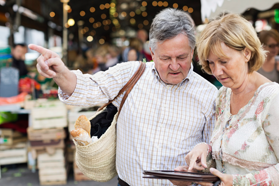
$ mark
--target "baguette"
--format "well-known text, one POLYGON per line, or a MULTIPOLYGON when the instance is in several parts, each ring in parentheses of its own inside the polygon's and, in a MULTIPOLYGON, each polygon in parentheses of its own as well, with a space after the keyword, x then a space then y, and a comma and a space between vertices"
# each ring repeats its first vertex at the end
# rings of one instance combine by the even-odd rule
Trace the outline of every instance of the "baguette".
POLYGON ((73 130, 70 133, 75 141, 80 145, 82 146, 86 146, 87 145, 92 141, 87 131, 86 131, 82 128, 77 128, 73 130))
POLYGON ((87 118, 86 116, 82 115, 80 116, 79 116, 74 125, 75 129, 70 132, 70 133, 75 141, 79 144, 77 145, 85 146, 92 142, 90 134, 91 127, 91 123, 90 122, 87 118))
POLYGON ((74 127, 76 128, 74 129, 81 128, 88 132, 88 133, 90 137, 91 124, 90 122, 85 115, 80 115, 76 121, 74 127))

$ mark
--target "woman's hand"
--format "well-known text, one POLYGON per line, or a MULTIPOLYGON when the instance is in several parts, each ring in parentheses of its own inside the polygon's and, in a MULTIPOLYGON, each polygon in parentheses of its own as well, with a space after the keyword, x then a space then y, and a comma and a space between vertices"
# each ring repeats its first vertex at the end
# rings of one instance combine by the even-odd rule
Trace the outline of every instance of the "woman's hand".
POLYGON ((186 162, 189 166, 188 172, 189 171, 198 170, 200 171, 205 169, 206 167, 207 169, 206 160, 208 149, 208 145, 205 143, 201 143, 194 147, 194 149, 187 154, 185 158, 186 162))
POLYGON ((221 172, 214 168, 210 168, 210 172, 214 175, 219 177, 221 181, 221 182, 220 186, 232 186, 233 184, 233 176, 228 174, 221 173, 221 172))

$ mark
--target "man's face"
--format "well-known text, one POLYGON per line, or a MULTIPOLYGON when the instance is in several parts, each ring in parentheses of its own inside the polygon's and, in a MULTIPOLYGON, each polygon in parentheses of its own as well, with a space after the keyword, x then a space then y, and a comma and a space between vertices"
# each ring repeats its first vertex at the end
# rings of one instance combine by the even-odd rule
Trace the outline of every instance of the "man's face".
POLYGON ((26 52, 26 48, 19 45, 17 45, 12 51, 12 53, 13 57, 17 60, 23 60, 24 58, 24 56, 26 52))
POLYGON ((178 84, 183 81, 182 80, 186 78, 190 69, 193 55, 193 51, 189 45, 189 42, 187 36, 183 34, 179 34, 173 38, 165 41, 161 43, 157 43, 157 47, 155 51, 153 52, 151 51, 152 58, 155 64, 155 66, 157 70, 162 81, 166 83, 167 84, 178 84))

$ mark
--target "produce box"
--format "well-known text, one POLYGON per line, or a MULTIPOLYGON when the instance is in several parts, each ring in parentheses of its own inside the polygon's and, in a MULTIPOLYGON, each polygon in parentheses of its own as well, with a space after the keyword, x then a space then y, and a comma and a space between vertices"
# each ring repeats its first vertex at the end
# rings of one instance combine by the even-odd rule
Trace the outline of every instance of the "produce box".
POLYGON ((26 142, 24 143, 19 143, 15 145, 9 146, 0 146, 0 165, 14 164, 21 163, 26 163, 27 161, 27 144, 26 142))
POLYGON ((65 104, 59 101, 48 101, 45 103, 41 103, 37 105, 31 109, 31 125, 33 129, 53 128, 62 128, 67 126, 67 110, 65 104))
POLYGON ((27 141, 27 137, 26 137, 19 132, 15 131, 14 131, 11 129, 0 129, 0 145, 10 145, 8 146, 14 145, 21 142, 25 142, 27 141))
POLYGON ((65 185, 67 181, 67 172, 65 166, 65 161, 64 152, 62 149, 58 149, 53 155, 50 155, 46 153, 38 155, 38 160, 39 176, 40 184, 43 185, 65 185))

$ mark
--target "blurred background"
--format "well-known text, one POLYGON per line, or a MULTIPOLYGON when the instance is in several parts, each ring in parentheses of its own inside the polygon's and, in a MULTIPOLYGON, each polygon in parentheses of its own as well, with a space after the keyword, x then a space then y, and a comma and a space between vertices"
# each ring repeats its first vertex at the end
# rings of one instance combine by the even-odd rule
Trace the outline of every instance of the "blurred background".
MULTIPOLYGON (((98 107, 86 108, 73 107, 65 105, 58 100, 57 93, 57 86, 53 80, 39 75, 36 69, 36 60, 38 53, 29 49, 28 44, 36 44, 54 51, 58 54, 69 69, 78 69, 85 73, 94 74, 122 62, 142 60, 146 62, 152 61, 148 44, 148 35, 151 23, 156 14, 165 8, 171 7, 187 12, 194 20, 197 38, 209 21, 222 13, 233 12, 241 15, 249 21, 258 33, 268 30, 279 31, 279 1, 273 0, 179 0, 104 0, 100 1, 86 0, 0 0, 0 177, 0 185, 25 185, 29 186, 40 185, 117 185, 117 177, 106 183, 99 183, 91 181, 82 174, 75 165, 74 156, 75 149, 69 133, 73 128, 74 122, 82 113, 88 117, 92 117, 98 107)), ((220 89, 221 84, 212 76, 203 73, 198 63, 198 56, 194 55, 193 60, 194 70, 220 89)), ((274 45, 266 45, 271 49, 276 49, 274 53, 277 62, 279 38, 274 45)))

